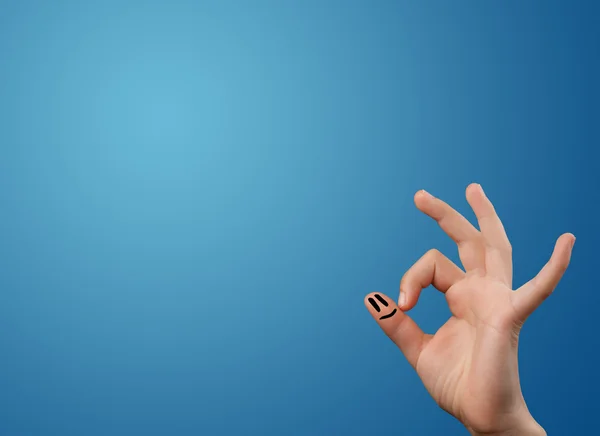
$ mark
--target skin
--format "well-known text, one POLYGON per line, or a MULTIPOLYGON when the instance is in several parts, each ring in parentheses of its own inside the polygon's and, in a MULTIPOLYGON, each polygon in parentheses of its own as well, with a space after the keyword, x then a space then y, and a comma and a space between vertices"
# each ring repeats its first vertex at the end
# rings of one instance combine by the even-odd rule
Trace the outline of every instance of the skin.
POLYGON ((545 431, 530 414, 521 391, 518 367, 518 346, 520 330, 528 316, 552 293, 568 267, 575 237, 567 232, 558 238, 550 260, 534 278, 516 290, 512 286, 512 249, 501 221, 480 185, 472 184, 466 189, 466 197, 477 218, 480 230, 447 204, 424 191, 419 191, 415 196, 416 207, 434 220, 457 244, 464 271, 437 250, 430 250, 408 270, 401 281, 399 303, 380 293, 371 293, 365 297, 365 305, 382 329, 399 348, 417 372, 428 391, 440 407, 461 421, 472 435, 546 435, 545 431), (414 307, 422 290, 431 285, 445 294, 452 316, 434 335, 425 334, 405 312, 414 307), (367 300, 377 294, 390 304, 377 311, 367 300), (395 308, 400 309, 392 316, 382 320, 382 316, 391 313, 395 308))

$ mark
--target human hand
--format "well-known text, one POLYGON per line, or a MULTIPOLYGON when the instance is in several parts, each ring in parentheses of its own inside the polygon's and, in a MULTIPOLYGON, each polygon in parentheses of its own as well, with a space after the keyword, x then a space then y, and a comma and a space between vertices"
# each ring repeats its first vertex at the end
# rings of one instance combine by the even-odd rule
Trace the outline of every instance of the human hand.
POLYGON ((417 208, 434 219, 457 244, 464 271, 435 249, 429 251, 406 272, 400 284, 400 298, 397 306, 391 298, 379 293, 371 293, 365 297, 365 305, 383 330, 401 350, 439 406, 462 422, 472 435, 546 435, 545 431, 533 418, 529 412, 520 388, 517 353, 519 333, 525 320, 554 290, 568 266, 575 238, 572 234, 563 234, 557 241, 550 260, 533 279, 513 292, 512 285, 512 249, 502 224, 493 206, 479 185, 473 184, 467 188, 466 197, 477 218, 480 230, 447 204, 422 190, 414 196, 417 208), (452 316, 434 335, 425 334, 405 312, 414 307, 422 290, 431 285, 445 294, 452 316))

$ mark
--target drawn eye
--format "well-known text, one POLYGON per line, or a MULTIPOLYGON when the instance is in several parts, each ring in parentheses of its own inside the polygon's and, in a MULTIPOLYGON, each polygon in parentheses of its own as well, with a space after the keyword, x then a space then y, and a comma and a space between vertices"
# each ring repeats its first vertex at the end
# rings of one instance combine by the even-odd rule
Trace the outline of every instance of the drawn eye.
POLYGON ((377 312, 380 312, 381 310, 378 305, 376 301, 373 298, 369 297, 368 300, 369 302, 377 312))
POLYGON ((375 294, 376 299, 380 301, 386 308, 388 305, 387 301, 380 296, 379 294, 375 294))

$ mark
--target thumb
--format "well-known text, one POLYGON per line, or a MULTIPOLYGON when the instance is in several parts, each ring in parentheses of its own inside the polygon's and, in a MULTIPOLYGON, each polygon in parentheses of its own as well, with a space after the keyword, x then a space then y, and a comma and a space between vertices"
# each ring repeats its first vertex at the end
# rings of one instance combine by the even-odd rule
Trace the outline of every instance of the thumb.
POLYGON ((425 343, 426 336, 414 321, 400 309, 392 299, 380 293, 371 293, 366 296, 364 300, 366 307, 387 336, 398 346, 405 356, 410 364, 415 367, 422 349, 425 343))

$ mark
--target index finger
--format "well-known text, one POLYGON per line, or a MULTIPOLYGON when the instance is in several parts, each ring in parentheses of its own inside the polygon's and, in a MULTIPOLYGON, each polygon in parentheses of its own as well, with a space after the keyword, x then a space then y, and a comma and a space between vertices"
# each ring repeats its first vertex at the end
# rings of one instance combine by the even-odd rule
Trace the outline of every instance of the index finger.
POLYGON ((485 264, 485 259, 480 245, 481 233, 463 216, 445 202, 433 196, 423 189, 415 194, 414 201, 418 209, 435 220, 442 229, 458 246, 461 260, 466 270, 470 270, 479 268, 484 270, 485 264))

